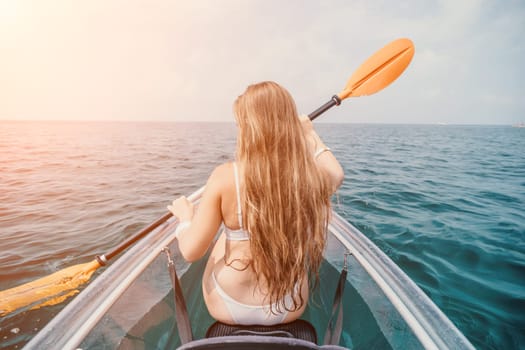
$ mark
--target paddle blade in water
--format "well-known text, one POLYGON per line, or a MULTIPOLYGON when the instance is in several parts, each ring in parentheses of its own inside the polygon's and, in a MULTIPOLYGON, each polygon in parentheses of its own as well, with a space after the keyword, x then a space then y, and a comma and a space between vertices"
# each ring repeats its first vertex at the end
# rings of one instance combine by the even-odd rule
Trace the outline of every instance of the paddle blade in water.
POLYGON ((43 306, 58 304, 74 294, 78 293, 78 287, 89 281, 92 275, 101 265, 95 260, 88 263, 76 265, 56 272, 50 275, 4 291, 0 291, 0 316, 6 315, 20 308, 28 306, 32 309, 37 309, 43 306))
POLYGON ((342 100, 351 97, 355 97, 373 94, 381 90, 390 84, 399 77, 409 64, 415 52, 414 46, 411 40, 405 38, 403 39, 398 39, 390 43, 378 51, 366 60, 354 73, 348 81, 343 91, 337 95, 342 100))

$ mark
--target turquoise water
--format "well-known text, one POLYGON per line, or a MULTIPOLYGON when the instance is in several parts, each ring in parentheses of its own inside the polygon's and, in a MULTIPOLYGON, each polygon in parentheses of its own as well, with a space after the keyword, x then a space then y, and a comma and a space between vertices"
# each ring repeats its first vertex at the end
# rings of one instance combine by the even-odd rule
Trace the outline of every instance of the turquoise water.
MULTIPOLYGON (((336 210, 361 230, 392 258, 435 302, 478 349, 516 349, 525 347, 525 139, 525 129, 497 126, 349 125, 318 124, 317 129, 340 160, 345 170, 345 182, 340 190, 336 210)), ((5 289, 78 263, 90 261, 97 254, 104 253, 164 213, 166 204, 180 194, 187 194, 200 187, 217 164, 233 159, 236 132, 234 124, 0 122, 0 289, 5 289)), ((63 306, 55 306, 45 309, 18 312, 0 319, 0 348, 14 348, 26 342, 63 306)))
POLYGON ((466 335, 476 347, 500 349, 519 348, 524 346, 525 314, 525 148, 525 132, 521 129, 506 127, 442 126, 354 126, 350 130, 330 129, 330 138, 338 150, 347 148, 344 158, 346 181, 341 191, 342 203, 341 212, 391 257, 434 301, 466 335))

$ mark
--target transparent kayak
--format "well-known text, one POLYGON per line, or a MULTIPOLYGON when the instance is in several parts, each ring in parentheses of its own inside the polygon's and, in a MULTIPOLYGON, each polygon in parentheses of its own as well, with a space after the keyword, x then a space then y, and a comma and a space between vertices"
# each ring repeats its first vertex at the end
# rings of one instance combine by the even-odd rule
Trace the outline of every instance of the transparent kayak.
MULTIPOLYGON (((168 258, 163 249, 168 247, 175 262, 186 302, 194 338, 197 342, 206 343, 205 334, 214 321, 209 314, 203 302, 201 287, 201 278, 206 258, 190 265, 180 257, 174 232, 178 223, 172 218, 153 231, 115 261, 71 302, 26 345, 25 349, 174 349, 180 345, 175 318, 174 293, 167 266, 168 258)), ((311 296, 307 309, 301 318, 311 323, 316 330, 318 339, 323 339, 331 313, 332 303, 340 274, 345 261, 345 253, 350 253, 346 260, 348 270, 343 297, 343 325, 339 345, 351 349, 473 349, 468 340, 410 278, 377 247, 357 229, 334 212, 329 227, 328 242, 320 275, 320 286, 311 296)), ((202 193, 202 188, 189 197, 197 205, 202 193)), ((268 348, 278 349, 278 344, 267 343, 268 348)))

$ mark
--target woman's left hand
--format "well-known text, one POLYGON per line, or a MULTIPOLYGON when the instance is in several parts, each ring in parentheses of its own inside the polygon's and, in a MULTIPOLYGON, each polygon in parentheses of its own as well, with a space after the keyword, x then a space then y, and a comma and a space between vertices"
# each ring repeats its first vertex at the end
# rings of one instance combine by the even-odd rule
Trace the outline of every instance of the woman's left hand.
POLYGON ((167 206, 168 210, 181 222, 187 221, 191 221, 194 214, 194 205, 184 196, 182 196, 172 202, 172 204, 167 206))

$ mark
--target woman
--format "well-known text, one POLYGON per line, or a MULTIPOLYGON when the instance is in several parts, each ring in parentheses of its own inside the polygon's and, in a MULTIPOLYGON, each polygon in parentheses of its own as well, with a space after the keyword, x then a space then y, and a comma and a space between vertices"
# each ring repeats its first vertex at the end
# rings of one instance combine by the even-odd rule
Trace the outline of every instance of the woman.
POLYGON ((211 253, 202 280, 204 299, 211 316, 224 323, 270 325, 290 322, 300 317, 306 308, 310 288, 318 282, 318 272, 322 258, 330 209, 330 196, 342 182, 344 175, 341 166, 313 129, 311 121, 306 117, 299 118, 291 94, 273 81, 252 85, 233 103, 238 130, 236 161, 220 165, 210 174, 199 208, 195 214, 192 204, 183 196, 167 207, 181 222, 177 230, 180 250, 184 258, 191 263, 205 255, 222 223, 224 227, 211 253))

